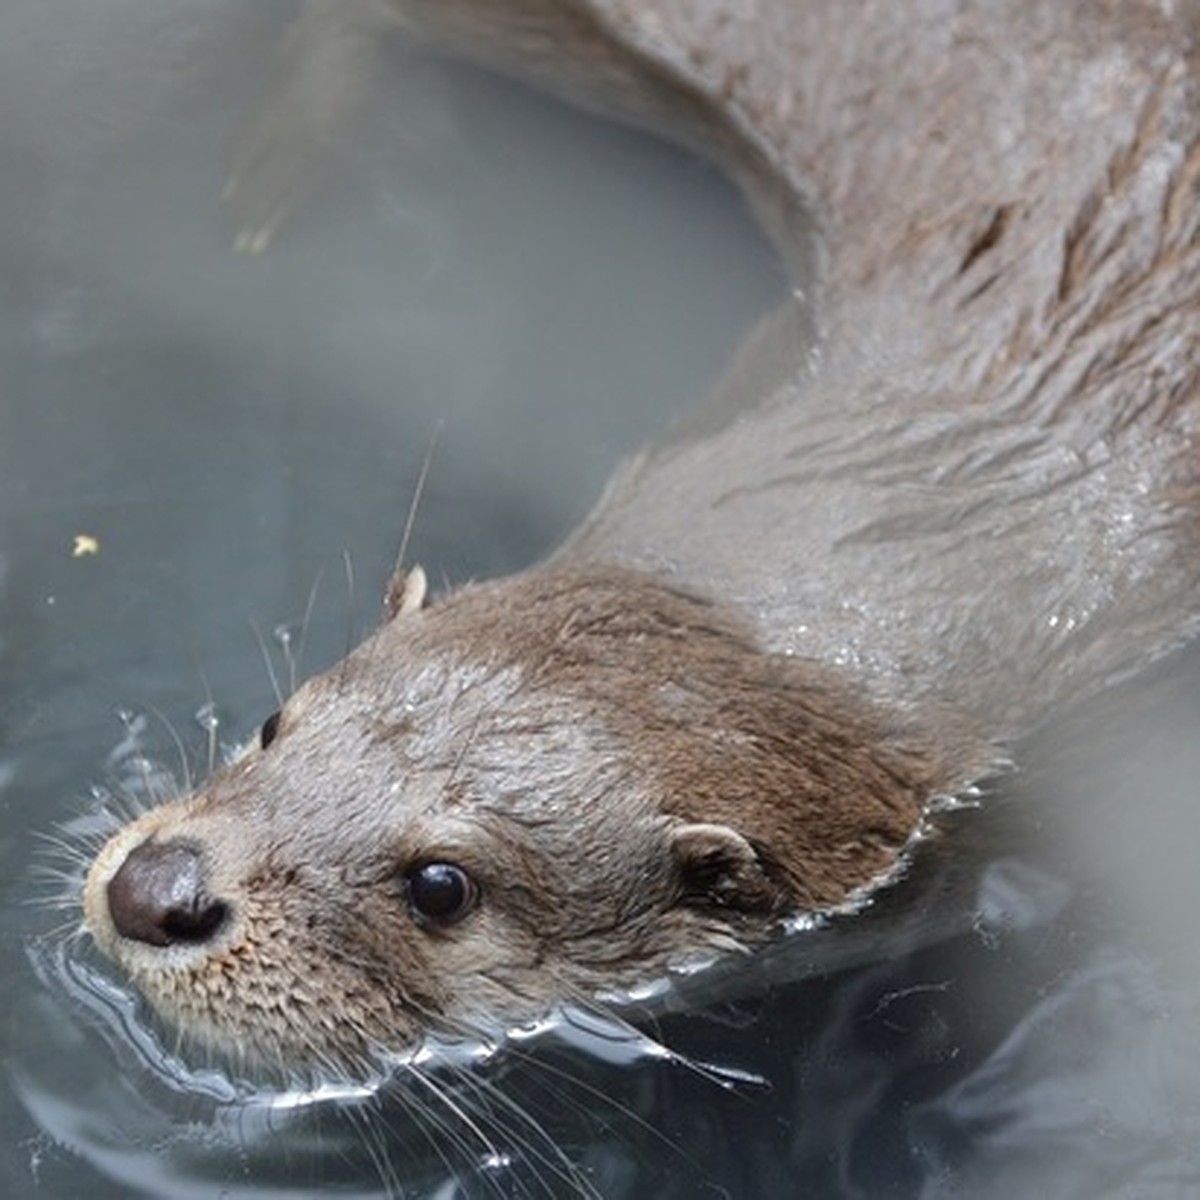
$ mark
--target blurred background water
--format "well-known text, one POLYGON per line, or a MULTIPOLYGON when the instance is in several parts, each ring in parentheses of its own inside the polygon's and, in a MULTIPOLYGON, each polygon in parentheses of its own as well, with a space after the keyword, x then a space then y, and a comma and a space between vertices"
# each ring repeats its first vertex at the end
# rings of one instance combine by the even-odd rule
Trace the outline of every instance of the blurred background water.
POLYGON ((375 1096, 273 1097, 172 1058, 132 998, 97 965, 65 953, 37 871, 59 829, 86 830, 111 800, 100 789, 158 762, 177 772, 172 730, 203 761, 205 704, 214 702, 222 741, 245 735, 276 705, 260 647, 300 649, 304 674, 329 663, 371 626, 423 461, 437 439, 409 553, 437 586, 527 565, 556 544, 593 502, 614 464, 712 386, 743 333, 787 291, 779 266, 736 195, 710 166, 654 140, 565 109, 504 80, 423 55, 396 39, 347 133, 327 147, 308 193, 265 255, 238 256, 221 186, 292 4, 135 0, 6 0, 0 11, 0 1048, 0 1193, 7 1196, 528 1195, 677 1196, 1188 1196, 1200 1193, 1200 1006, 1193 915, 1200 901, 1196 654, 1104 715, 1031 747, 1029 770, 977 812, 956 817, 974 864, 956 933, 933 944, 897 932, 867 961, 837 969, 798 937, 748 970, 741 991, 647 1023, 648 1042, 569 1019, 458 1074, 405 1077, 375 1096))

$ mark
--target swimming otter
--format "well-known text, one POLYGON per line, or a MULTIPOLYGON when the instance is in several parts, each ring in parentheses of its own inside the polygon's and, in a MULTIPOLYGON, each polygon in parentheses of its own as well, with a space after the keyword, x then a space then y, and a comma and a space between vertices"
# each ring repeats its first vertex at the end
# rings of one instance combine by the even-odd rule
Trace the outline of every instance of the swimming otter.
MULTIPOLYGON (((85 889, 86 925, 158 1008, 206 1042, 268 1061, 354 1063, 378 1046, 405 1047, 426 1028, 463 1030, 536 1014, 555 1001, 644 980, 686 958, 761 943, 791 914, 843 907, 894 875, 934 801, 984 778, 1012 742, 1057 707, 1141 666, 1190 634, 1197 611, 1197 336, 1200 332, 1200 130, 1194 74, 1198 9, 914 0, 900 7, 768 0, 753 6, 600 0, 392 4, 414 27, 567 94, 669 130, 713 153, 744 186, 789 261, 808 262, 817 226, 819 352, 803 349, 793 304, 749 340, 719 394, 694 420, 623 468, 587 522, 548 563, 512 578, 463 588, 428 604, 419 570, 397 575, 382 628, 337 667, 304 685, 262 729, 259 745, 191 796, 151 811, 115 836, 96 859, 85 889)), ((352 58, 368 44, 345 4, 310 6, 288 45, 352 58)))

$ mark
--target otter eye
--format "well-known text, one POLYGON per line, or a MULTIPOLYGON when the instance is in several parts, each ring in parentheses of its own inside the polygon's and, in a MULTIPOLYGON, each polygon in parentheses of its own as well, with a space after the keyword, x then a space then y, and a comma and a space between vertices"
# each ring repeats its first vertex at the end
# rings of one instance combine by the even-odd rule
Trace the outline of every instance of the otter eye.
POLYGON ((453 924, 465 917, 474 907, 478 899, 478 888, 470 876, 458 866, 449 863, 433 862, 419 866, 406 876, 406 891, 409 908, 421 923, 444 926, 453 924))
POLYGON ((277 710, 263 722, 259 734, 260 748, 265 750, 276 738, 278 731, 281 713, 277 710))

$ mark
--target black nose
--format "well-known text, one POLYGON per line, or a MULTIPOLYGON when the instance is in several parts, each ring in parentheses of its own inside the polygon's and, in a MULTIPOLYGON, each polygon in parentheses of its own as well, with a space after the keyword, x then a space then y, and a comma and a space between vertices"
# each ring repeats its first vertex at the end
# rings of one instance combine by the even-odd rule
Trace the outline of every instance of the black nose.
POLYGON ((200 852, 192 846, 181 842, 159 842, 148 840, 134 848, 108 883, 107 892, 109 909, 115 928, 124 937, 157 946, 185 943, 202 943, 215 933, 227 916, 227 905, 209 896, 205 890, 200 852))

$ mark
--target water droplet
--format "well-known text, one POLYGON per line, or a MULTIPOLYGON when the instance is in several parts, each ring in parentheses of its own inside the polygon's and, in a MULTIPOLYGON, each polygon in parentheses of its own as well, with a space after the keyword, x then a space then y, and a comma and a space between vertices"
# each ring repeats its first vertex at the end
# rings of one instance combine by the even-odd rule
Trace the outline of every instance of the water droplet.
POLYGON ((117 717, 126 730, 127 736, 131 738, 139 736, 145 732, 146 724, 146 715, 135 710, 122 708, 117 710, 117 717))
POLYGON ((195 720, 202 730, 209 734, 215 733, 219 728, 221 723, 218 709, 215 703, 210 701, 201 706, 194 715, 195 720))

